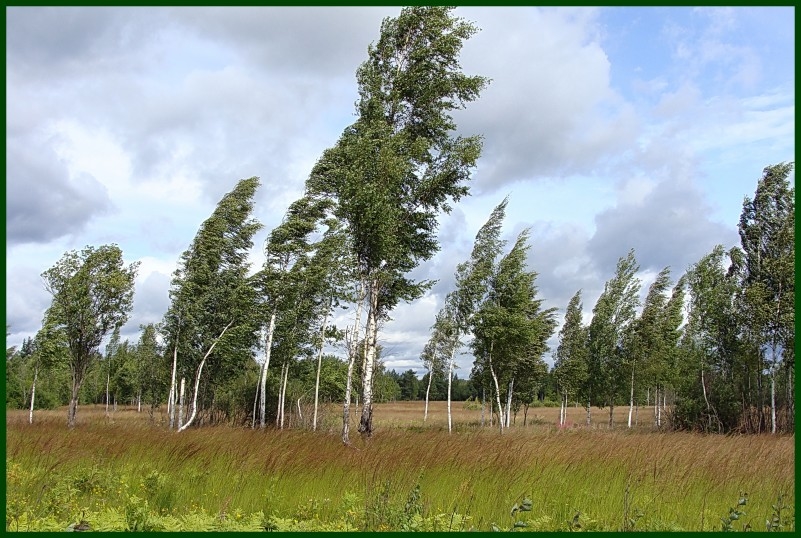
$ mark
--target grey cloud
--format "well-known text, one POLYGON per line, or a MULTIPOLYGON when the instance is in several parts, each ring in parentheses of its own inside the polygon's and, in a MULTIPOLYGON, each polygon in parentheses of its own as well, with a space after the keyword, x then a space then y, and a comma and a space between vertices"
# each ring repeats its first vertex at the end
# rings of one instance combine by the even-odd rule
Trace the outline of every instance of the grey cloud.
POLYGON ((131 342, 138 340, 140 333, 139 326, 151 323, 160 323, 169 305, 169 297, 168 293, 170 282, 170 276, 154 271, 147 276, 144 280, 137 282, 134 294, 134 304, 129 320, 121 330, 122 339, 128 338, 131 342))
POLYGON ((19 345, 25 337, 32 336, 40 329, 43 314, 51 303, 51 297, 44 287, 40 274, 43 270, 29 266, 8 266, 7 281, 13 283, 15 293, 8 293, 6 307, 6 322, 10 327, 11 334, 7 339, 9 345, 19 345))
POLYGON ((287 74, 314 72, 319 77, 348 75, 353 80, 356 67, 366 58, 367 45, 378 39, 380 22, 385 16, 396 16, 400 8, 369 7, 227 7, 223 8, 179 8, 172 11, 173 18, 190 31, 219 39, 246 53, 251 60, 262 68, 287 74))
POLYGON ((60 77, 66 74, 101 72, 130 69, 134 64, 132 51, 140 49, 142 43, 154 43, 160 25, 156 23, 158 10, 102 7, 8 7, 7 12, 7 59, 9 67, 38 79, 47 79, 50 84, 57 84, 60 77), (138 24, 143 19, 146 24, 138 24))
POLYGON ((630 248, 634 248, 636 258, 642 270, 658 271, 670 265, 675 275, 679 275, 719 243, 729 248, 737 243, 736 222, 728 226, 710 220, 707 216, 712 211, 699 191, 690 183, 680 180, 665 180, 660 182, 639 202, 620 203, 614 208, 607 209, 595 216, 596 230, 588 245, 588 250, 600 272, 610 278, 613 273, 618 259, 626 254, 630 248))
POLYGON ((579 29, 568 23, 572 17, 568 10, 513 9, 468 11, 478 17, 483 30, 465 48, 463 63, 466 72, 489 76, 494 80, 479 100, 454 115, 464 134, 484 134, 485 146, 477 176, 482 190, 488 191, 525 178, 592 172, 605 164, 603 155, 607 152, 623 152, 634 139, 639 125, 632 110, 610 87, 609 61, 595 38, 592 17, 586 17, 579 29), (485 43, 493 42, 491 51, 485 43))
POLYGON ((53 239, 81 231, 91 219, 110 210, 111 204, 104 186, 91 176, 71 177, 52 149, 46 144, 38 144, 33 139, 7 141, 7 163, 6 209, 7 242, 11 244, 30 242, 47 242, 53 239))

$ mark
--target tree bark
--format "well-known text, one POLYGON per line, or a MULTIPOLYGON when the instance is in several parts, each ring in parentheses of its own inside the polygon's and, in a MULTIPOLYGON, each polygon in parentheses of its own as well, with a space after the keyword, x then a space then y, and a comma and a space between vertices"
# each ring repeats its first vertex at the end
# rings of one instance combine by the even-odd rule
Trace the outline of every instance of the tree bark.
POLYGON ((314 413, 313 416, 313 431, 316 431, 318 412, 319 392, 321 368, 321 364, 323 352, 325 333, 328 317, 333 301, 333 296, 331 296, 329 300, 328 306, 321 329, 321 340, 318 355, 315 388, 314 413))
POLYGON ((508 390, 507 400, 505 421, 506 421, 505 425, 507 429, 510 428, 511 422, 511 416, 512 400, 513 392, 514 378, 512 378, 509 383, 508 390))
POLYGON ((68 427, 72 429, 75 425, 75 420, 77 412, 78 401, 78 397, 80 386, 80 382, 76 380, 74 376, 73 377, 71 394, 71 398, 68 410, 68 427))
POLYGON ((342 436, 343 444, 348 445, 349 443, 350 409, 353 371, 356 358, 358 352, 359 332, 360 321, 364 298, 363 283, 360 283, 357 302, 356 318, 354 322, 354 328, 350 340, 346 339, 348 346, 349 359, 347 372, 345 396, 343 407, 343 423, 342 436))
POLYGON ((204 356, 198 368, 196 376, 192 408, 192 412, 186 424, 179 427, 179 432, 183 431, 191 425, 197 414, 197 406, 198 392, 202 371, 206 361, 212 352, 216 345, 233 323, 233 319, 222 331, 218 337, 214 341, 204 356))
POLYGON ((630 403, 628 417, 628 428, 630 429, 632 426, 632 418, 634 403, 634 367, 632 366, 631 384, 630 393, 630 403))
POLYGON ((379 287, 377 282, 373 281, 369 289, 370 305, 368 312, 368 318, 366 336, 366 348, 363 377, 363 383, 362 412, 359 427, 359 432, 371 438, 373 430, 372 422, 373 380, 376 352, 376 342, 378 326, 378 305, 379 287))
POLYGON ((184 411, 185 397, 185 378, 182 376, 180 384, 180 392, 178 402, 178 420, 177 424, 179 429, 183 424, 184 411))
POLYGON ((499 386, 498 379, 495 373, 492 364, 491 357, 489 363, 490 368, 490 372, 495 385, 496 397, 498 410, 500 433, 503 433, 504 424, 503 411, 500 398, 499 386))
POLYGON ((449 362, 448 376, 447 395, 447 403, 448 425, 448 430, 450 434, 452 431, 452 419, 451 404, 452 382, 453 374, 454 358, 456 350, 456 346, 454 345, 449 362))
MULTIPOLYGON (((168 409, 167 409, 169 420, 169 429, 172 430, 175 424, 176 388, 177 360, 178 346, 179 327, 178 329, 176 335, 172 368, 171 380, 168 399, 168 409)), ((179 326, 180 328, 180 319, 179 321, 179 326)))
POLYGON ((266 385, 267 375, 271 354, 271 350, 275 324, 276 313, 273 309, 266 337, 265 348, 265 360, 260 378, 260 428, 266 428, 266 385))
POLYGON ((34 378, 32 383, 31 396, 30 408, 29 417, 29 424, 33 424, 34 409, 35 395, 36 387, 38 376, 38 363, 34 371, 34 378))
POLYGON ((427 419, 429 399, 430 390, 432 382, 433 374, 433 370, 429 368, 429 378, 427 386, 425 399, 424 416, 424 424, 427 419))

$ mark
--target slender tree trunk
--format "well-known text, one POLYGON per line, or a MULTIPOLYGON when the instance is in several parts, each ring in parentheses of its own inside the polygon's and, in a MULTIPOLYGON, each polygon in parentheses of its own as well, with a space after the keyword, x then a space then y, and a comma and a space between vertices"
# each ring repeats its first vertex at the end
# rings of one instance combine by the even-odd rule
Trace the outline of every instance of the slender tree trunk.
MULTIPOLYGON (((288 385, 288 373, 291 366, 287 362, 286 367, 284 374, 283 383, 283 388, 281 398, 281 421, 280 428, 284 429, 285 420, 286 418, 285 407, 285 403, 288 385)), ((290 412, 291 410, 291 404, 290 406, 290 412)))
POLYGON ((197 407, 198 391, 203 368, 208 357, 209 357, 216 345, 233 323, 233 319, 222 331, 218 337, 214 341, 204 356, 198 368, 195 380, 194 395, 193 397, 192 412, 186 423, 178 428, 180 433, 191 425, 197 414, 197 407))
POLYGON ((107 382, 106 386, 105 403, 105 414, 107 418, 109 414, 109 410, 110 390, 109 392, 110 384, 110 368, 108 372, 107 370, 107 382))
POLYGON ((265 360, 260 378, 260 415, 259 422, 262 429, 266 427, 266 385, 267 375, 271 354, 271 350, 276 318, 276 311, 273 310, 267 332, 265 346, 265 360))
POLYGON ((628 428, 630 429, 632 426, 632 418, 634 403, 634 366, 632 366, 631 384, 630 391, 630 403, 628 417, 628 428))
POLYGON ((180 392, 178 402, 178 420, 177 425, 179 429, 183 424, 184 413, 185 397, 185 383, 186 379, 182 376, 180 383, 180 392))
POLYGON ((372 420, 373 380, 376 352, 376 341, 378 326, 378 298, 380 290, 377 282, 374 280, 369 288, 370 307, 368 311, 368 316, 366 336, 366 349, 363 376, 363 382, 362 413, 358 431, 370 437, 373 431, 372 420))
POLYGON ((277 406, 276 417, 276 427, 283 430, 285 406, 285 396, 286 382, 288 375, 288 362, 282 365, 281 373, 279 379, 279 389, 277 406))
POLYGON ((37 364, 34 371, 34 378, 32 383, 31 394, 30 410, 29 415, 29 424, 33 424, 34 408, 35 397, 36 387, 38 376, 38 364, 37 364))
MULTIPOLYGON (((559 423, 560 427, 563 427, 565 423, 566 412, 567 400, 567 395, 564 391, 561 393, 560 404, 560 412, 559 423)), ((524 425, 525 423, 525 416, 524 418, 524 425)))
POLYGON ((425 397, 424 416, 424 424, 427 419, 429 399, 430 390, 432 382, 433 374, 433 369, 429 369, 429 377, 427 385, 426 393, 425 397))
POLYGON ((454 358, 456 350, 456 345, 454 344, 449 361, 448 375, 447 396, 448 429, 450 434, 452 431, 452 420, 451 403, 452 383, 454 362, 454 358))
POLYGON ((302 427, 302 420, 303 420, 301 408, 300 403, 302 396, 298 398, 297 403, 298 414, 299 418, 298 423, 299 423, 299 427, 302 427))
POLYGON ((511 422, 511 418, 512 398, 513 392, 514 378, 512 378, 509 383, 508 390, 505 421, 505 426, 507 429, 510 428, 511 422))
POLYGON ((591 424, 591 401, 588 399, 586 407, 586 425, 589 427, 591 424))
POLYGON ((141 389, 139 389, 137 396, 137 412, 140 413, 141 413, 141 389))
POLYGON ((328 306, 321 330, 321 340, 318 352, 317 370, 316 374, 314 407, 313 422, 313 431, 316 431, 318 412, 319 390, 320 383, 321 365, 323 352, 325 333, 328 317, 333 301, 333 296, 331 296, 329 300, 328 306))
MULTIPOLYGON (((255 429, 255 427, 257 416, 257 406, 259 402, 261 391, 259 382, 257 385, 255 393, 254 398, 252 413, 251 429, 255 429)), ((264 372, 265 364, 263 361, 260 366, 259 381, 264 372)))
POLYGON ((77 412, 78 400, 79 392, 82 380, 79 380, 75 374, 73 374, 72 379, 72 383, 71 398, 70 403, 68 409, 68 427, 72 429, 75 425, 76 416, 77 412))
POLYGON ((364 283, 360 282, 357 300, 356 318, 354 322, 354 326, 352 335, 349 341, 346 333, 346 341, 348 345, 348 364, 345 395, 343 407, 343 423, 342 436, 343 444, 349 445, 350 409, 353 371, 359 347, 358 345, 359 339, 360 321, 364 298, 364 283))
POLYGON ((707 409, 708 421, 708 429, 711 430, 711 422, 712 418, 711 407, 709 402, 705 385, 704 374, 704 370, 702 366, 701 371, 701 381, 704 399, 706 404, 707 409))
POLYGON ((495 373, 492 364, 491 357, 489 363, 490 367, 490 371, 495 387, 499 421, 500 433, 503 434, 504 422, 503 411, 500 398, 499 385, 498 379, 495 373))
POLYGON ((178 340, 180 324, 180 319, 179 322, 179 327, 176 334, 176 338, 174 350, 172 369, 170 386, 168 400, 168 409, 167 409, 169 420, 169 429, 172 430, 175 424, 176 389, 177 358, 178 348, 178 340))

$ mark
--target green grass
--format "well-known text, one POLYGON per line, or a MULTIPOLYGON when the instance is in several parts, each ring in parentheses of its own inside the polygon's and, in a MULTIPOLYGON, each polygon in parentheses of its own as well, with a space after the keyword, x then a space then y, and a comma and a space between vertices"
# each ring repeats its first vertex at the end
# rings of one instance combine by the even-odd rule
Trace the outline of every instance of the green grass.
POLYGON ((202 427, 177 434, 143 421, 123 420, 86 420, 70 432, 59 417, 29 425, 9 417, 7 431, 7 530, 61 528, 85 518, 94 528, 139 528, 255 530, 259 528, 396 530, 401 527, 473 529, 510 528, 514 522, 509 509, 526 497, 532 500, 532 511, 515 514, 534 530, 566 530, 577 513, 583 529, 619 530, 625 527, 646 530, 717 530, 743 493, 748 493, 748 503, 734 528, 748 524, 762 531, 780 494, 794 517, 794 438, 785 436, 721 436, 594 429, 514 428, 500 437, 497 431, 461 425, 451 436, 438 425, 382 427, 370 441, 356 437, 352 447, 343 446, 336 431, 269 430, 263 431, 224 427, 202 427))

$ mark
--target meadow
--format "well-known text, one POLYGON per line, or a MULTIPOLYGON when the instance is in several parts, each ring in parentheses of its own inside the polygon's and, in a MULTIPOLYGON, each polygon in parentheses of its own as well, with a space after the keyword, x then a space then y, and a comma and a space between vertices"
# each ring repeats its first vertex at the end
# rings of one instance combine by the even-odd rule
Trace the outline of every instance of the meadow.
POLYGON ((614 429, 607 429, 608 410, 593 409, 593 427, 584 427, 584 409, 568 409, 569 428, 557 428, 558 408, 531 408, 524 428, 522 412, 511 429, 500 435, 496 428, 480 427, 481 411, 454 402, 454 433, 448 434, 445 402, 431 402, 428 421, 424 424, 422 402, 399 402, 375 406, 375 435, 363 440, 352 426, 352 446, 343 446, 339 436, 339 407, 326 408, 321 429, 255 430, 222 426, 196 428, 177 434, 167 430, 159 413, 151 421, 147 412, 123 407, 107 416, 104 407, 81 406, 75 429, 66 429, 66 410, 38 411, 32 426, 25 412, 7 411, 6 530, 64 530, 84 521, 93 530, 494 530, 647 530, 711 531, 724 529, 794 530, 794 436, 726 436, 652 431, 652 409, 640 408, 637 428, 626 429, 627 408, 616 409, 614 429))

